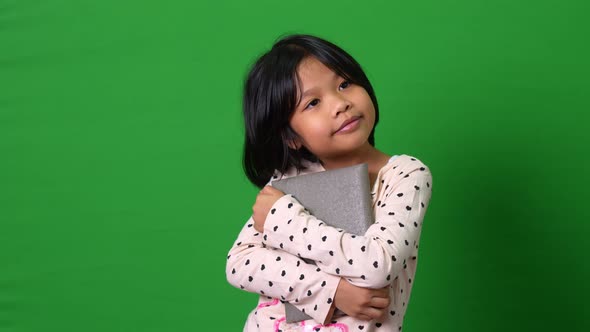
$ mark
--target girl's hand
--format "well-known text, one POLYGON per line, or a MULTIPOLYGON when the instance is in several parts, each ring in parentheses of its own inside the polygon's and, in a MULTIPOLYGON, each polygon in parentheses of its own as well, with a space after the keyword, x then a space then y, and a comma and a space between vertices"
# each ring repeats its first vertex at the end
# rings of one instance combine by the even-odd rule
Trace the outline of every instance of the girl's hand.
POLYGON ((253 211, 254 227, 257 231, 262 233, 264 230, 264 226, 266 218, 271 208, 278 199, 285 195, 285 194, 277 189, 267 185, 261 190, 257 196, 255 204, 253 206, 253 211))
POLYGON ((334 305, 343 312, 350 316, 358 319, 367 321, 386 317, 387 311, 390 303, 389 286, 379 289, 373 289, 360 287, 356 286, 341 278, 335 294, 334 305))

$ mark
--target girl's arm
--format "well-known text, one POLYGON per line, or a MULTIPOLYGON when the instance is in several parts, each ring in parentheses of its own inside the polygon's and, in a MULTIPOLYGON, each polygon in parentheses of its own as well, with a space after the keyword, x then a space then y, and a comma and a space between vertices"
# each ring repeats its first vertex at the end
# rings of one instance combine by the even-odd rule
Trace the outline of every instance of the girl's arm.
POLYGON ((290 195, 283 196, 273 205, 274 213, 268 215, 264 225, 264 244, 282 249, 294 255, 314 260, 322 270, 333 275, 345 278, 355 285, 363 287, 376 288, 384 287, 392 282, 405 267, 407 261, 411 260, 413 250, 418 244, 422 223, 431 195, 432 176, 428 168, 414 157, 411 162, 398 166, 395 162, 383 176, 383 183, 379 185, 380 195, 384 198, 376 203, 375 211, 376 221, 363 236, 356 236, 327 225, 307 212, 303 206, 290 195))
POLYGON ((252 217, 250 218, 240 233, 236 242, 229 252, 226 265, 226 274, 228 282, 238 288, 291 303, 309 315, 318 322, 324 322, 331 317, 331 308, 340 277, 325 273, 315 265, 305 263, 302 259, 282 250, 265 246, 261 242, 263 235, 254 229, 252 217))

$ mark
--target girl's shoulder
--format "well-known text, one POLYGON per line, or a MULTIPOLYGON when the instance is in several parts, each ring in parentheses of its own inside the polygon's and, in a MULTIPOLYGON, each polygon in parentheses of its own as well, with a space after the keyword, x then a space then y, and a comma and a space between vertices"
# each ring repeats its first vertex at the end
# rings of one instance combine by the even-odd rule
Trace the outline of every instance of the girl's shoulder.
POLYGON ((426 166, 421 160, 414 156, 405 154, 401 154, 399 155, 393 155, 390 159, 388 165, 392 164, 398 167, 405 167, 409 166, 411 167, 413 166, 426 167, 426 166))
POLYGON ((403 154, 395 155, 390 158, 389 162, 385 165, 380 173, 382 178, 390 178, 407 177, 409 173, 416 171, 426 171, 430 172, 429 168, 426 164, 416 157, 411 155, 403 154))

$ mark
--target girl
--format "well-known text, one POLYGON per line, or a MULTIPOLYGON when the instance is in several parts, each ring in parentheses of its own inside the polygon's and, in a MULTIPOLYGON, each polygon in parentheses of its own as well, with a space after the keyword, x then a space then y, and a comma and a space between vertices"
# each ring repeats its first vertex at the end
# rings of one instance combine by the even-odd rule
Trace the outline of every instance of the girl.
POLYGON ((310 35, 291 35, 280 40, 254 64, 246 80, 244 99, 245 138, 243 163, 246 175, 252 183, 262 189, 255 200, 252 217, 245 224, 227 258, 226 275, 232 285, 261 295, 257 307, 249 315, 243 331, 401 331, 416 270, 418 246, 422 223, 431 196, 432 178, 429 169, 419 160, 405 154, 390 156, 374 148, 374 133, 379 114, 375 93, 360 65, 341 48, 325 40, 310 35), (349 234, 326 224, 314 217, 292 196, 272 188, 272 180, 354 165, 367 162, 371 182, 375 222, 364 235, 349 234), (289 302, 313 318, 299 323, 286 323, 284 302, 289 302), (302 258, 314 260, 318 265, 306 264, 302 258))

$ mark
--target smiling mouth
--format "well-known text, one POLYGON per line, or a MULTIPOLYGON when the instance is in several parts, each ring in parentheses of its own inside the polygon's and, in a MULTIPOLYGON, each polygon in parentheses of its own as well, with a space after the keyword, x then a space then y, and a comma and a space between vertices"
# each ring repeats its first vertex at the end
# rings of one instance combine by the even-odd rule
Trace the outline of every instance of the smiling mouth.
POLYGON ((361 116, 353 116, 353 117, 343 123, 338 130, 336 130, 334 134, 341 132, 346 132, 350 130, 355 129, 359 122, 361 118, 361 116))

